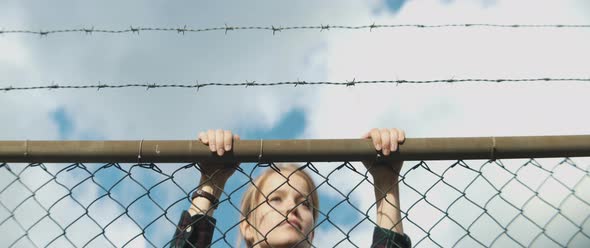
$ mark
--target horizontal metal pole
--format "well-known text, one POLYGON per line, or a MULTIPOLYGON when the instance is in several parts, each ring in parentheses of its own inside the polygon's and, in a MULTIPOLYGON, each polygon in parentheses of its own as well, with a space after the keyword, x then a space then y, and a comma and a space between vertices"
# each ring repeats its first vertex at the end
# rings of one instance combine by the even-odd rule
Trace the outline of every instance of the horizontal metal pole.
POLYGON ((51 162, 64 163, 87 162, 106 163, 110 162, 129 163, 147 162, 162 163, 176 162, 181 163, 188 163, 200 161, 212 161, 227 162, 231 161, 250 162, 308 162, 354 161, 381 159, 418 160, 500 159, 505 158, 530 158, 590 156, 590 135, 575 135, 571 136, 527 136, 505 137, 466 137, 444 138, 407 138, 396 153, 386 157, 376 151, 370 139, 309 140, 245 140, 235 141, 233 150, 220 157, 210 151, 208 146, 196 140, 180 140, 176 141, 162 140, 112 141, 0 141, 0 162, 51 162))

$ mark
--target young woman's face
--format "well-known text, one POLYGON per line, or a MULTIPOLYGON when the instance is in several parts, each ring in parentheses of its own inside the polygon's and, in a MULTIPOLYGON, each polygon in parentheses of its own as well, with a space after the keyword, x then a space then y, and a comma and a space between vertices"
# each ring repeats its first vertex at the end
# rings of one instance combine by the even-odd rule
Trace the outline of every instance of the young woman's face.
POLYGON ((312 189, 309 189, 304 178, 297 173, 293 174, 289 177, 288 182, 286 177, 292 173, 286 173, 285 177, 273 172, 261 187, 262 192, 269 198, 259 195, 258 203, 262 205, 255 209, 256 213, 256 219, 255 224, 258 231, 254 230, 253 231, 257 237, 255 243, 266 238, 266 241, 257 244, 262 247, 309 247, 313 238, 314 219, 313 218, 313 207, 311 207, 311 198, 310 193, 312 189), (309 194, 309 202, 307 199, 309 194))

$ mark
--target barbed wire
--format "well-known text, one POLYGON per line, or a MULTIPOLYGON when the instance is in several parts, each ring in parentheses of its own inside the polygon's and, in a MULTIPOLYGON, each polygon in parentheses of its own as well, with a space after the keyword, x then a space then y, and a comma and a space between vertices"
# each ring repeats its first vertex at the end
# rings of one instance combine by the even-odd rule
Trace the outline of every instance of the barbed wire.
POLYGON ((492 83, 527 82, 549 82, 553 81, 572 82, 590 82, 590 78, 499 78, 495 79, 489 78, 477 78, 461 79, 452 78, 448 79, 420 80, 362 80, 358 81, 354 79, 350 81, 341 82, 329 81, 289 81, 262 83, 254 81, 247 81, 240 83, 200 83, 197 81, 193 84, 185 84, 181 83, 173 84, 141 83, 113 84, 104 84, 100 82, 96 84, 78 85, 65 85, 57 84, 33 86, 15 87, 11 86, 5 87, 0 87, 0 91, 8 92, 9 91, 35 90, 44 89, 96 89, 98 90, 108 88, 146 88, 146 90, 158 88, 196 88, 197 90, 204 87, 218 86, 235 87, 272 86, 277 86, 292 85, 295 87, 302 85, 320 85, 347 86, 347 87, 366 84, 395 84, 396 86, 400 84, 420 84, 443 83, 460 83, 469 82, 492 83))
POLYGON ((0 29, 0 34, 30 34, 44 36, 60 33, 79 33, 88 34, 99 33, 116 34, 127 33, 138 34, 141 32, 151 32, 156 31, 171 32, 175 32, 179 34, 216 31, 223 31, 226 35, 228 31, 245 30, 254 30, 271 31, 274 36, 278 32, 289 30, 318 30, 321 32, 335 29, 350 30, 369 29, 369 31, 379 28, 386 28, 390 29, 397 28, 416 28, 420 29, 425 28, 472 28, 476 27, 493 28, 590 28, 590 24, 497 24, 475 23, 441 24, 430 25, 420 24, 385 24, 381 25, 373 23, 370 25, 348 26, 342 25, 331 25, 293 26, 242 26, 228 26, 226 23, 224 26, 204 28, 191 28, 186 25, 182 27, 138 27, 131 26, 125 29, 97 29, 93 26, 89 28, 41 30, 22 29, 18 30, 8 30, 0 29))

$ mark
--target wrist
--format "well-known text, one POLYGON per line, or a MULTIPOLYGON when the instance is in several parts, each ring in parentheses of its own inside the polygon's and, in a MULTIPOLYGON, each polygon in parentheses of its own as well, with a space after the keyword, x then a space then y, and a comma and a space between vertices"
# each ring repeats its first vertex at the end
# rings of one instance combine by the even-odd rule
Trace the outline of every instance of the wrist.
POLYGON ((197 197, 192 200, 192 202, 191 206, 188 211, 191 216, 193 216, 197 214, 201 214, 210 216, 212 217, 215 210, 215 209, 211 203, 210 200, 203 197, 197 197))

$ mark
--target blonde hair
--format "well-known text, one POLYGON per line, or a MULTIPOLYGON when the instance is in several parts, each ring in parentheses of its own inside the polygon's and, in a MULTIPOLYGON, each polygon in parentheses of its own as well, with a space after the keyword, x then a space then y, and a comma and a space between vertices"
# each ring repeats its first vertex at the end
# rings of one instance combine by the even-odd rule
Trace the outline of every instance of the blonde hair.
MULTIPOLYGON (((249 186, 243 196, 241 203, 241 209, 240 222, 245 222, 248 220, 252 220, 253 212, 258 205, 257 201, 262 194, 263 194, 260 189, 270 175, 277 172, 271 168, 267 168, 264 172, 255 179, 249 186)), ((280 171, 284 176, 283 172, 291 172, 285 177, 289 178, 296 173, 301 176, 306 182, 308 187, 311 191, 308 199, 313 209, 314 226, 317 222, 319 211, 319 199, 315 184, 309 174, 303 170, 305 166, 298 167, 296 164, 288 163, 286 164, 276 164, 280 171)), ((245 241, 247 247, 251 247, 254 245, 244 237, 240 230, 240 235, 239 233, 236 247, 240 247, 242 241, 245 241)), ((247 223, 247 225, 251 225, 252 222, 247 223)))

